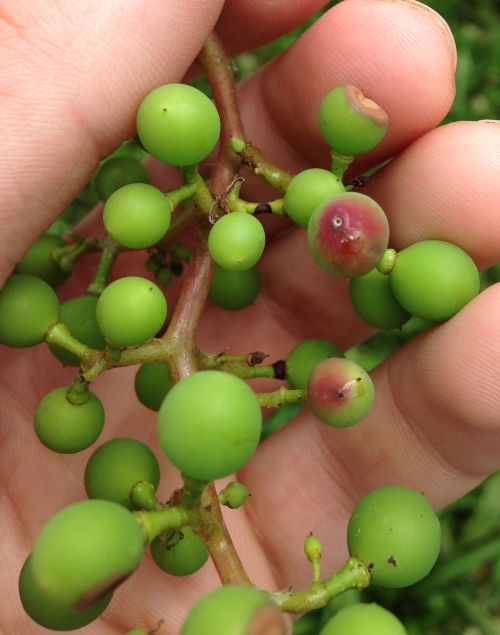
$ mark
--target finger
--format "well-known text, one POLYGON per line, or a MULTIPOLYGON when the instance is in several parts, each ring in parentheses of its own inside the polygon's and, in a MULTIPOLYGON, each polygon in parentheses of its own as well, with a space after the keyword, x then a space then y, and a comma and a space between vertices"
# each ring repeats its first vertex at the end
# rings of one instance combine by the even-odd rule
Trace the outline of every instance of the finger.
POLYGON ((2 210, 0 214, 0 234, 2 238, 2 258, 0 262, 0 281, 4 278, 29 245, 85 184, 100 159, 134 133, 136 110, 143 96, 153 88, 163 83, 179 81, 197 54, 214 23, 222 6, 222 0, 173 0, 166 5, 162 2, 92 3, 92 11, 85 5, 61 4, 59 12, 44 3, 16 3, 10 19, 8 7, 4 9, 0 32, 2 40, 0 82, 4 94, 0 122, 4 135, 0 167, 3 177, 0 187, 2 210))

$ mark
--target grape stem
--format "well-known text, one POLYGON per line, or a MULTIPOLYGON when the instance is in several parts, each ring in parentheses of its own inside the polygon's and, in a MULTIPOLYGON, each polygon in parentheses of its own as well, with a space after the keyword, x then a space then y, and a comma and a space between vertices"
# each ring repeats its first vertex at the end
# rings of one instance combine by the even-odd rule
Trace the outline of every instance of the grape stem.
POLYGON ((271 408, 280 406, 284 404, 303 402, 307 399, 307 394, 305 390, 301 389, 288 389, 283 386, 273 392, 256 393, 261 406, 271 408))
POLYGON ((367 565, 358 558, 349 558, 342 568, 332 576, 322 581, 313 582, 308 589, 300 591, 285 590, 269 593, 270 597, 278 604, 282 611, 295 614, 299 614, 323 607, 333 598, 350 589, 363 589, 369 586, 371 578, 367 565))
POLYGON ((348 168, 354 160, 354 156, 349 156, 343 155, 339 153, 332 149, 331 152, 331 161, 332 159, 331 172, 342 182, 345 173, 348 168))
POLYGON ((120 248, 117 242, 108 235, 103 241, 102 251, 99 263, 93 280, 87 288, 86 293, 98 296, 103 292, 108 282, 108 279, 114 264, 120 248))
POLYGON ((81 359, 88 357, 93 350, 72 336, 67 326, 60 322, 58 322, 49 328, 45 335, 45 341, 49 344, 60 346, 81 359))
POLYGON ((243 164, 251 170, 256 175, 277 191, 284 194, 292 178, 291 174, 273 164, 265 158, 260 150, 251 144, 244 142, 242 138, 234 135, 231 140, 231 146, 240 156, 243 164))
POLYGON ((240 198, 227 200, 227 205, 230 212, 236 212, 241 211, 252 214, 271 213, 280 216, 285 216, 283 198, 276 199, 268 202, 259 203, 247 201, 240 198))

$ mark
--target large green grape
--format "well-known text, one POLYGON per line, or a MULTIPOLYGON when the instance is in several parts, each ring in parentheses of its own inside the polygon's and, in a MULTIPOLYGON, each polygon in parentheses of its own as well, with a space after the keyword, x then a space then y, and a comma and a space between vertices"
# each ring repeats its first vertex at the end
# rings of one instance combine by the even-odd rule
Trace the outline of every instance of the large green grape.
POLYGON ((47 330, 57 322, 59 317, 59 303, 56 295, 51 286, 38 277, 26 274, 13 274, 0 290, 0 343, 11 347, 18 348, 33 346, 43 341, 47 330))
POLYGON ((147 170, 139 159, 129 156, 121 156, 111 158, 101 165, 95 176, 95 187, 101 199, 105 201, 117 190, 126 185, 133 183, 148 183, 149 181, 147 170))
POLYGON ((287 631, 279 609, 270 599, 266 593, 250 586, 227 585, 216 589, 203 597, 194 606, 189 613, 182 627, 180 635, 249 635, 253 632, 265 635, 284 635, 287 631))
POLYGON ((374 397, 374 388, 370 377, 366 371, 353 361, 343 358, 329 358, 316 365, 309 377, 307 388, 307 398, 312 411, 319 420, 333 427, 349 427, 360 421, 369 411, 372 405, 374 397))
POLYGON ((479 293, 480 287, 479 273, 473 261, 467 253, 455 245, 441 240, 427 240, 413 244, 398 253, 394 266, 389 276, 392 290, 398 302, 411 314, 430 321, 443 321, 452 317, 479 293))
POLYGON ((152 338, 161 328, 165 320, 167 312, 167 305, 163 292, 152 282, 142 277, 125 277, 115 281, 108 285, 99 298, 96 311, 97 320, 101 331, 112 343, 118 346, 132 346, 140 344, 152 338))
POLYGON ((135 379, 135 391, 139 400, 143 405, 152 410, 158 411, 166 395, 173 385, 172 379, 165 363, 161 362, 150 362, 141 365, 136 374, 135 379))
POLYGON ((223 215, 211 228, 208 239, 208 246, 211 256, 219 266, 229 270, 240 271, 253 267, 259 260, 263 252, 265 244, 265 231, 259 220, 246 212, 235 212, 223 215))
POLYGON ((111 592, 133 572, 142 560, 144 547, 144 535, 138 522, 131 513, 120 505, 109 501, 91 500, 73 504, 52 516, 44 526, 36 539, 32 554, 32 569, 33 577, 42 593, 66 608, 84 610, 111 592))
POLYGON ((42 398, 35 412, 35 430, 38 437, 43 444, 50 449, 62 453, 74 453, 85 449, 95 442, 103 429, 104 421, 104 411, 100 401, 94 394, 89 391, 89 400, 83 404, 75 405, 66 398, 68 387, 62 386, 50 392, 42 398))
POLYGON ((163 543, 159 537, 152 541, 150 548, 152 556, 156 564, 164 571, 172 575, 181 576, 191 575, 200 569, 208 559, 209 555, 204 543, 193 531, 190 527, 183 527, 179 530, 182 535, 178 541, 172 546, 163 543))
POLYGON ((375 268, 363 276, 351 278, 350 287, 350 298, 357 315, 369 324, 380 329, 392 329, 397 328, 406 322, 411 316, 397 301, 392 291, 389 276, 384 275, 375 268))
POLYGON ((60 605, 49 596, 45 595, 34 578, 32 572, 31 557, 28 557, 22 568, 19 579, 19 593, 24 610, 37 624, 54 631, 68 631, 81 628, 92 622, 100 616, 108 605, 111 599, 111 594, 106 595, 89 608, 80 611, 60 605))
POLYGON ((398 618, 386 609, 374 603, 368 604, 356 604, 343 608, 330 619, 324 626, 318 635, 407 635, 405 628, 398 618))
POLYGON ((222 308, 228 310, 239 310, 248 306, 253 303, 258 294, 260 287, 260 279, 258 271, 253 267, 242 271, 230 270, 216 265, 215 268, 209 291, 209 298, 213 303, 222 308))
POLYGON ((400 588, 414 584, 426 576, 432 568, 439 554, 441 539, 440 523, 431 506, 423 495, 407 487, 387 486, 369 492, 358 502, 353 511, 348 526, 348 546, 350 555, 358 557, 369 566, 373 584, 382 587, 400 588))
POLYGON ((343 357, 343 352, 335 345, 327 340, 315 339, 309 339, 303 341, 298 344, 291 350, 286 359, 286 376, 288 381, 293 388, 305 389, 310 375, 313 369, 319 362, 331 357, 343 357))
MULTIPOLYGON (((71 335, 84 344, 92 348, 99 350, 103 350, 105 346, 105 340, 98 326, 96 315, 96 310, 98 298, 93 295, 85 295, 80 297, 72 299, 62 304, 60 308, 60 316, 59 320, 68 327, 71 335)), ((52 352, 64 365, 71 366, 79 366, 80 362, 79 358, 65 349, 57 345, 51 344, 48 346, 52 352)))
POLYGON ((342 155, 349 156, 365 153, 375 147, 386 134, 388 123, 387 113, 373 101, 365 97, 362 90, 352 85, 347 85, 336 87, 327 94, 320 104, 319 121, 320 131, 327 142, 335 151, 342 155))
POLYGON ((85 488, 89 498, 109 500, 118 503, 131 510, 136 509, 130 497, 131 491, 135 484, 141 481, 149 481, 156 489, 160 478, 160 471, 158 462, 152 451, 144 444, 136 440, 127 438, 117 438, 106 442, 95 450, 88 461, 84 475, 85 488))
POLYGON ((179 166, 187 166, 195 164, 206 158, 214 148, 218 140, 220 132, 220 119, 216 108, 210 99, 202 92, 191 86, 183 84, 169 84, 158 87, 148 94, 141 103, 137 115, 137 130, 139 138, 145 149, 158 159, 168 164, 179 166))
POLYGON ((103 223, 107 231, 119 244, 129 248, 141 249, 150 247, 162 239, 169 227, 174 204, 157 188, 145 183, 133 183, 116 190, 106 201, 103 212, 103 223))
POLYGON ((345 188, 340 180, 330 171, 319 168, 311 168, 303 171, 293 177, 288 186, 284 198, 284 208, 288 216, 297 224, 302 227, 307 227, 310 217, 319 204, 336 194, 345 192, 345 188))
POLYGON ((190 375, 174 385, 165 398, 159 412, 158 434, 163 451, 169 460, 183 473, 193 478, 209 481, 229 475, 243 467, 255 450, 260 438, 262 421, 261 412, 258 400, 251 388, 241 379, 222 371, 200 371, 190 375))
POLYGON ((48 233, 44 233, 35 243, 33 243, 28 251, 16 265, 15 270, 17 273, 34 275, 44 280, 52 286, 57 286, 61 284, 69 277, 70 273, 62 270, 52 256, 54 250, 68 245, 61 237, 48 233))

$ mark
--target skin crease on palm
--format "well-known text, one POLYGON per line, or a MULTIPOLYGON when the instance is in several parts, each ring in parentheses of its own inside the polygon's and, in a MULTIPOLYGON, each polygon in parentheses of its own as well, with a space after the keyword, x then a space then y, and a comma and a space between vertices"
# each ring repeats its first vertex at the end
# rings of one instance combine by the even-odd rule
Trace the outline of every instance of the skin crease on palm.
MULTIPOLYGON (((331 430, 306 413, 263 444, 239 476, 253 495, 243 510, 225 513, 233 539, 253 582, 263 588, 306 587, 311 577, 302 549, 303 540, 312 530, 324 544, 323 575, 332 572, 346 558, 345 531, 350 511, 363 492, 386 484, 406 485, 424 492, 437 510, 465 493, 500 466, 500 421, 498 413, 500 338, 500 284, 489 288, 450 321, 416 338, 372 374, 376 391, 375 405, 366 419, 351 429, 331 430)), ((85 184, 99 160, 134 133, 134 114, 142 97, 159 84, 182 80, 222 10, 218 29, 231 53, 250 48, 295 27, 324 4, 317 0, 252 2, 247 0, 181 0, 117 3, 26 0, 2 0, 0 11, 1 156, 0 283, 9 275, 15 262, 85 184)), ((481 269, 499 260, 500 126, 495 122, 460 122, 434 130, 445 115, 454 97, 455 46, 447 26, 428 8, 412 0, 346 0, 327 13, 287 52, 240 86, 240 103, 247 137, 261 147, 269 158, 293 172, 312 166, 328 167, 328 153, 316 127, 315 116, 322 96, 336 83, 355 83, 389 112, 390 127, 385 141, 353 169, 353 174, 388 157, 396 157, 365 190, 385 208, 391 227, 391 245, 399 249, 425 237, 451 240, 469 252, 481 269)), ((33 412, 43 394, 72 380, 75 370, 61 369, 43 345, 26 350, 1 349, 1 512, 0 632, 11 635, 46 633, 24 615, 17 593, 18 573, 43 523, 60 508, 85 497, 82 474, 92 448, 77 455, 59 456, 40 445, 33 431, 33 412)), ((239 314, 228 314, 209 305, 199 329, 198 342, 205 352, 265 350, 272 360, 284 357, 297 342, 308 337, 327 338, 345 349, 372 333, 354 315, 347 299, 347 282, 325 275, 309 257, 302 229, 273 239, 270 223, 268 247, 261 263, 262 291, 255 305, 239 314)), ((191 578, 172 578, 157 570, 148 553, 142 566, 117 592, 104 616, 79 632, 91 635, 122 634, 133 627, 151 629, 163 618, 161 634, 175 635, 194 600, 219 583, 211 563, 191 578)), ((180 479, 162 456, 156 439, 155 415, 137 403, 133 390, 134 368, 106 372, 93 387, 106 409, 107 422, 99 443, 116 436, 130 436, 150 444, 162 464, 161 498, 166 498, 180 479)), ((81 294, 93 273, 86 259, 60 293, 63 300, 81 294)), ((116 275, 141 274, 144 257, 119 262, 116 275)), ((247 198, 266 200, 270 193, 248 179, 247 198)))

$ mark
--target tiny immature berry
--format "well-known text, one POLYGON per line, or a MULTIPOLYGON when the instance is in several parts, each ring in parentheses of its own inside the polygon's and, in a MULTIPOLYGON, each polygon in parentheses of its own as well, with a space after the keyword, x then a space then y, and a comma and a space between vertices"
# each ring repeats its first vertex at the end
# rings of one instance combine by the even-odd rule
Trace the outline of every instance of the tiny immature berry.
POLYGON ((372 100, 367 98, 358 87, 349 84, 344 86, 338 86, 328 93, 321 103, 319 115, 319 125, 321 133, 327 142, 334 151, 345 156, 350 156, 365 153, 377 146, 386 134, 388 126, 388 117, 386 112, 372 100))
POLYGON ((322 545, 318 538, 312 533, 305 539, 304 545, 304 552, 309 562, 313 563, 318 562, 321 557, 322 553, 322 545))
POLYGON ((221 504, 233 509, 238 509, 245 503, 249 495, 248 489, 243 484, 236 482, 231 482, 219 493, 218 497, 221 504))

